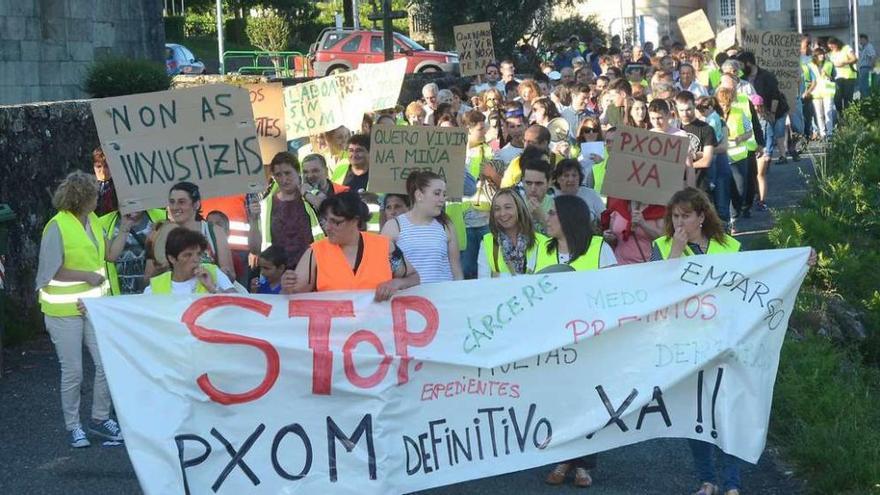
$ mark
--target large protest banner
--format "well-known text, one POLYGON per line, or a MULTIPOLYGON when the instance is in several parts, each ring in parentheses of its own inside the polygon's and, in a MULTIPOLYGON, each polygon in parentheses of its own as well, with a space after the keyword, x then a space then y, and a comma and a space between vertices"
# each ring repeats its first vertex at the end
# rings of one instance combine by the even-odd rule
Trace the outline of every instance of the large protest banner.
POLYGON ((677 23, 682 33, 684 39, 688 47, 697 47, 702 43, 714 39, 715 37, 712 27, 704 11, 700 9, 679 18, 677 23))
POLYGON ((91 108, 101 144, 111 170, 119 202, 119 210, 124 213, 167 206, 169 188, 179 181, 189 181, 198 185, 204 198, 243 193, 264 191, 266 184, 259 145, 247 90, 221 84, 158 92, 92 100, 91 108))
POLYGON ((623 126, 618 129, 614 141, 609 143, 609 155, 606 175, 602 189, 602 195, 618 198, 634 200, 649 204, 658 204, 665 205, 672 195, 684 186, 684 175, 689 149, 689 138, 623 126))
POLYGON ((494 49, 490 22, 481 22, 454 26, 454 34, 456 49, 459 55, 460 67, 460 72, 462 76, 484 75, 486 65, 495 61, 494 49))
POLYGON ((275 155, 288 149, 284 119, 283 96, 283 87, 281 83, 262 83, 244 86, 248 89, 253 110, 263 163, 268 165, 275 155))
POLYGON ((294 139, 332 130, 342 125, 354 130, 360 129, 364 112, 396 107, 406 69, 406 58, 375 64, 362 64, 355 70, 314 80, 284 88, 284 108, 287 139, 294 139))
POLYGON ((371 136, 369 190, 378 193, 395 193, 406 194, 406 180, 410 173, 417 170, 435 172, 446 180, 448 197, 456 200, 462 198, 464 185, 464 171, 466 159, 467 132, 460 128, 378 125, 373 126, 371 136))
MULTIPOLYGON (((744 31, 742 35, 742 48, 754 53, 758 66, 774 74, 779 82, 779 89, 786 98, 789 106, 794 107, 800 94, 800 82, 802 75, 800 65, 800 35, 796 32, 744 31)), ((765 104, 769 110, 771 102, 765 100, 765 104)))
POLYGON ((727 452, 754 464, 763 452, 780 349, 806 265, 808 248, 694 257, 584 272, 434 284, 413 288, 384 303, 374 303, 372 292, 343 292, 290 296, 128 296, 85 300, 131 459, 145 493, 239 494, 312 493, 397 494, 539 466, 658 437, 692 438, 714 443, 727 452))

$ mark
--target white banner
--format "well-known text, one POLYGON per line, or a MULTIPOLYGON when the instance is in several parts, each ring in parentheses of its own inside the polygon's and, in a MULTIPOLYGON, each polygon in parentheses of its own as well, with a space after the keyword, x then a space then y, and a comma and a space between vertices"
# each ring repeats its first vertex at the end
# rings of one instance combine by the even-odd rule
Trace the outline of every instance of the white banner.
POLYGON ((756 462, 764 447, 780 348, 800 284, 806 272, 807 248, 696 257, 618 267, 596 272, 527 276, 427 285, 404 292, 386 303, 374 303, 370 292, 341 292, 293 296, 124 296, 86 300, 130 456, 146 494, 402 493, 534 467, 657 437, 683 437, 708 441, 749 462, 756 462))

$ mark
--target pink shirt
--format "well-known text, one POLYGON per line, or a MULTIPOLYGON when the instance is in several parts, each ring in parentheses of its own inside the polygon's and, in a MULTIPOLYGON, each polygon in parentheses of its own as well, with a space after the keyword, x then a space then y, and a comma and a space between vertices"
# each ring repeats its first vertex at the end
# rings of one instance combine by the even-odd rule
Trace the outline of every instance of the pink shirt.
MULTIPOLYGON (((652 245, 653 239, 647 236, 644 230, 640 228, 636 228, 633 232, 628 234, 627 240, 624 240, 624 231, 627 227, 627 221, 617 211, 612 211, 610 218, 610 230, 614 233, 617 238, 617 243, 614 249, 614 253, 619 265, 650 261, 652 245)), ((663 219, 658 219, 654 220, 646 220, 652 227, 662 231, 663 225, 663 219)))

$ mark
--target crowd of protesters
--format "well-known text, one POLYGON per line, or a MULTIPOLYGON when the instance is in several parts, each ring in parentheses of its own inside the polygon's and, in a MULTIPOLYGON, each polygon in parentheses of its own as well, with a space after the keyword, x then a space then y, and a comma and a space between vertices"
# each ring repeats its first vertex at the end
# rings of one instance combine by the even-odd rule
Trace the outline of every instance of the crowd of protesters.
MULTIPOLYGON (((222 211, 205 212, 199 187, 186 181, 170 187, 167 208, 120 215, 105 157, 99 148, 92 154, 96 177, 75 171, 59 186, 53 202, 59 213, 47 224, 42 241, 37 285, 47 326, 61 363, 63 412, 72 448, 90 445, 78 415, 84 342, 96 364, 92 421, 86 426, 93 436, 114 442, 123 439, 118 425, 110 416, 110 399, 91 326, 79 300, 90 295, 218 293, 222 292, 289 293, 336 290, 372 290, 380 302, 413 285, 466 279, 519 276, 562 265, 578 272, 685 256, 737 252, 737 220, 768 208, 767 170, 773 160, 797 159, 797 139, 827 139, 859 84, 862 63, 872 66, 876 55, 864 36, 859 59, 841 40, 803 37, 801 96, 788 102, 775 76, 758 65, 754 54, 734 48, 718 51, 712 41, 692 50, 665 36, 660 45, 628 46, 614 36, 607 47, 596 38, 572 36, 567 45, 556 47, 538 72, 520 77, 512 59, 486 65, 485 74, 469 84, 444 88, 427 83, 419 101, 365 116, 361 129, 341 128, 313 136, 295 151, 278 153, 268 166, 271 184, 263 196, 241 201, 250 227, 243 248, 233 245, 228 216, 222 211), (407 178, 407 195, 370 191, 370 129, 375 124, 458 127, 467 131, 464 198, 452 202, 443 176, 416 171, 407 178), (688 137, 687 184, 665 204, 649 204, 601 195, 609 144, 622 125, 688 137)), ((700 495, 738 495, 741 485, 737 461, 704 442, 691 441, 700 495), (715 458, 725 467, 720 485, 715 475, 715 458)), ((590 486, 597 455, 558 464, 546 478, 549 484, 563 484, 570 476, 576 486, 590 486)))

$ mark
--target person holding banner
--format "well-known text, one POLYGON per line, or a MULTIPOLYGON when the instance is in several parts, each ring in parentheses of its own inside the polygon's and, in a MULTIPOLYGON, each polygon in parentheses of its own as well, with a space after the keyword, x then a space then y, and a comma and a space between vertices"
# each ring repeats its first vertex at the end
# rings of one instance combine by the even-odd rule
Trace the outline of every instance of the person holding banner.
POLYGON ((423 284, 463 279, 458 240, 451 222, 444 212, 446 200, 446 184, 444 179, 436 173, 428 171, 416 171, 407 176, 406 187, 412 206, 409 212, 400 215, 385 224, 381 233, 397 244, 417 271, 423 284))
POLYGON ((269 194, 259 202, 250 204, 249 221, 251 227, 248 233, 248 241, 250 253, 257 256, 271 245, 279 245, 285 253, 288 267, 294 267, 313 241, 322 238, 324 234, 314 209, 308 201, 304 200, 300 186, 300 166, 296 156, 287 152, 280 152, 275 155, 270 163, 269 168, 277 187, 270 190, 269 194))
POLYGON ((420 284, 419 274, 407 260, 399 247, 386 237, 368 232, 363 232, 370 217, 369 209, 357 193, 350 191, 331 196, 322 203, 319 212, 326 234, 326 238, 316 242, 305 252, 294 270, 287 270, 282 277, 282 294, 344 290, 374 290, 376 302, 388 300, 399 291, 420 284))
POLYGON ((36 284, 46 327, 55 348, 61 368, 60 392, 62 408, 69 444, 73 448, 89 447, 90 443, 80 421, 80 398, 83 373, 82 366, 82 348, 84 344, 91 355, 95 368, 91 417, 89 432, 102 439, 117 442, 122 441, 121 431, 116 421, 110 418, 111 398, 97 344, 94 330, 89 319, 85 317, 81 298, 106 296, 108 289, 105 268, 107 241, 94 210, 97 204, 98 186, 95 176, 78 171, 68 175, 55 191, 51 202, 58 212, 45 226, 42 234, 36 284))
POLYGON ((165 243, 165 252, 166 260, 171 267, 170 270, 151 278, 149 285, 144 290, 143 294, 164 295, 210 294, 225 293, 235 293, 236 290, 231 280, 214 264, 202 262, 202 255, 208 247, 208 242, 202 234, 183 227, 175 227, 167 236, 165 243))
POLYGON ((534 273, 537 264, 538 250, 548 241, 547 237, 535 231, 534 225, 524 199, 512 188, 506 188, 498 191, 493 199, 490 212, 489 231, 481 240, 478 257, 478 278, 490 278, 507 277, 534 273))

